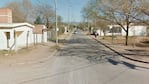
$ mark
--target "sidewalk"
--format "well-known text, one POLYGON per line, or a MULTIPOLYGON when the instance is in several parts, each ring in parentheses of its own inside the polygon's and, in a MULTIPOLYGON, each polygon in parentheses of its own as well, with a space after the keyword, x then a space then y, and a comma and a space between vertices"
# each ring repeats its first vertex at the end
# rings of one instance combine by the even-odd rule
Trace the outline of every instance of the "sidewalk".
POLYGON ((91 37, 101 43, 115 52, 127 59, 132 60, 138 62, 145 63, 149 64, 149 48, 145 48, 137 47, 127 46, 119 44, 113 44, 109 42, 108 42, 105 40, 98 38, 93 37, 95 36, 91 36, 91 37))

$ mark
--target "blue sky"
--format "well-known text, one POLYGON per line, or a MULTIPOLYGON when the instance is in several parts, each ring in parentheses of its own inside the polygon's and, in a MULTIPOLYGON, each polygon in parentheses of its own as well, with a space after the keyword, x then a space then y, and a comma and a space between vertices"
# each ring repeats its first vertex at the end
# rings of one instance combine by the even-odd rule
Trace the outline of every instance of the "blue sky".
MULTIPOLYGON (((70 16, 70 21, 77 22, 81 21, 82 20, 81 13, 82 8, 85 6, 88 1, 89 0, 57 0, 58 9, 57 7, 57 9, 58 15, 62 16, 62 18, 64 22, 68 22, 68 10, 70 6, 69 14, 70 16)), ((54 0, 31 0, 32 2, 37 4, 38 2, 38 4, 41 3, 49 3, 54 9, 54 0)), ((2 7, 8 2, 14 1, 12 0, 4 0, 0 2, 0 7, 2 7)))

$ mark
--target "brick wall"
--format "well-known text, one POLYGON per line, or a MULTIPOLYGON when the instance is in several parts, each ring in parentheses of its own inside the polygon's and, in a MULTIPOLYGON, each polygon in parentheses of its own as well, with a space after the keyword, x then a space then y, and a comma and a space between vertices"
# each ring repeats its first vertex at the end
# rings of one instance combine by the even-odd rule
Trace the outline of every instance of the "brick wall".
POLYGON ((12 23, 12 11, 10 9, 6 8, 0 8, 0 23, 12 23))

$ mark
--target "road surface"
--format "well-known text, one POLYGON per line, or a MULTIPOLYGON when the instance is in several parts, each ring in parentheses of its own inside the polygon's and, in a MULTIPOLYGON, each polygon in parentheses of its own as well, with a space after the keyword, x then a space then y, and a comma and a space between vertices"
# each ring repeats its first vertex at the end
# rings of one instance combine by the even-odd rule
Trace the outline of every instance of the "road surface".
POLYGON ((38 63, 28 64, 23 64, 11 66, 5 67, 7 66, 0 67, 1 68, 0 73, 0 84, 149 84, 149 68, 145 67, 138 66, 127 62, 123 60, 121 60, 121 57, 115 53, 111 51, 105 47, 89 37, 79 32, 77 34, 73 34, 71 38, 66 42, 62 48, 58 50, 58 51, 52 58, 42 61, 38 63))

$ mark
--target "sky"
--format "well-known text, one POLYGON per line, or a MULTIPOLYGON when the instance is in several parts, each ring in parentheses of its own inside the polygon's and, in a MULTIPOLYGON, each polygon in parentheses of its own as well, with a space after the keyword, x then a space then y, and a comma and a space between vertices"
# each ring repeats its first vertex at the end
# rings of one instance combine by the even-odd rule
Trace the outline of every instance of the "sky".
MULTIPOLYGON (((57 0, 57 11, 58 15, 59 15, 61 16, 63 21, 66 22, 70 21, 71 22, 78 22, 82 21, 82 18, 81 14, 82 16, 81 12, 82 8, 86 5, 89 0, 57 0), (68 18, 69 15, 69 20, 68 18)), ((54 0, 31 0, 32 3, 37 4, 44 3, 48 3, 52 6, 53 10, 55 6, 54 4, 54 0)), ((2 7, 7 3, 15 0, 2 0, 0 3, 0 7, 2 7)))

